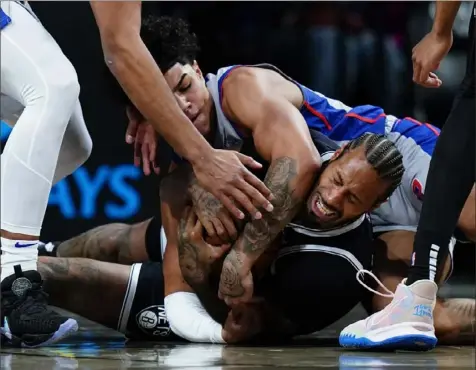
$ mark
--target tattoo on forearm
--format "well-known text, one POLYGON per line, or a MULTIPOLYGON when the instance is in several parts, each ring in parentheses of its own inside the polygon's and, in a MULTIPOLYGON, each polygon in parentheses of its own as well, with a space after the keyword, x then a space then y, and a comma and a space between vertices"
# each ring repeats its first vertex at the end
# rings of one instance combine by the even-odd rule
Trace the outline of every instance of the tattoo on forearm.
POLYGON ((274 196, 273 204, 274 208, 273 212, 262 212, 263 216, 262 219, 249 221, 245 226, 243 231, 235 243, 229 256, 224 263, 221 278, 220 292, 224 295, 235 298, 242 297, 245 293, 246 289, 242 285, 243 276, 238 276, 245 262, 243 256, 246 255, 252 263, 256 261, 259 257, 272 243, 275 238, 298 211, 304 196, 298 196, 295 183, 298 175, 296 159, 288 157, 282 157, 273 161, 268 170, 264 183, 274 196))
POLYGON ((58 247, 57 252, 58 257, 83 257, 108 262, 123 262, 131 259, 131 233, 133 226, 125 224, 114 223, 97 227, 61 243, 58 247))
POLYGON ((221 202, 215 197, 204 189, 203 189, 194 176, 191 180, 189 188, 189 193, 193 203, 196 212, 201 212, 205 216, 209 218, 214 217, 220 210, 223 206, 221 202))
POLYGON ((183 277, 187 284, 191 286, 199 298, 204 307, 214 320, 223 324, 227 316, 227 307, 218 297, 210 285, 209 277, 211 268, 209 261, 204 261, 200 260, 200 254, 199 247, 195 245, 187 240, 185 231, 186 225, 186 219, 182 218, 179 223, 178 238, 178 243, 179 263, 183 277))
POLYGON ((297 164, 295 159, 288 157, 281 157, 272 162, 265 178, 264 182, 274 196, 273 204, 274 208, 273 212, 263 212, 263 217, 259 220, 252 220, 246 224, 243 233, 239 238, 235 246, 246 254, 259 256, 267 247, 273 241, 276 236, 295 215, 298 210, 303 198, 296 195, 294 187, 291 184, 297 175, 297 164))
POLYGON ((186 282, 193 288, 193 284, 199 282, 203 282, 206 278, 204 270, 200 263, 199 256, 199 252, 197 247, 188 241, 186 237, 186 219, 182 218, 179 223, 178 238, 178 246, 179 262, 182 273, 186 282))
MULTIPOLYGON (((221 283, 223 284, 224 290, 227 296, 232 297, 240 297, 246 292, 242 284, 241 279, 238 272, 240 270, 240 266, 243 264, 243 260, 239 254, 236 254, 234 258, 227 260, 223 263, 221 283)), ((229 252, 233 254, 233 251, 229 252)))

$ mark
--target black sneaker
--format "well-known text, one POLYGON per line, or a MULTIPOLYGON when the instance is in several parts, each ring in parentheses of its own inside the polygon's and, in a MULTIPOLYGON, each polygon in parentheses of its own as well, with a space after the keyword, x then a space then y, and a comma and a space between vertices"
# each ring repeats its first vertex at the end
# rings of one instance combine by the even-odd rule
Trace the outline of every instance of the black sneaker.
POLYGON ((51 242, 47 243, 39 242, 38 245, 38 256, 56 257, 57 247, 62 243, 59 241, 57 242, 51 242))
POLYGON ((62 316, 50 309, 47 304, 47 295, 42 288, 42 280, 40 274, 36 271, 27 271, 23 273, 19 265, 14 267, 16 273, 8 277, 1 283, 2 302, 1 313, 2 327, 0 327, 0 331, 2 338, 2 344, 14 346, 31 347, 50 345, 70 335, 78 330, 78 324, 76 320, 62 316))

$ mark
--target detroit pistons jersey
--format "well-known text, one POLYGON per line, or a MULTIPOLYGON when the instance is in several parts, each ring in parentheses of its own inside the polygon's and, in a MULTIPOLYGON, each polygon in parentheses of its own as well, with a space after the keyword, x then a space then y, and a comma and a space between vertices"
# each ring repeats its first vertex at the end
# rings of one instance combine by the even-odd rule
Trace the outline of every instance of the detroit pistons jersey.
MULTIPOLYGON (((297 85, 301 90, 303 97, 303 103, 299 110, 311 130, 320 132, 340 145, 358 137, 367 132, 384 135, 395 144, 402 154, 405 171, 401 184, 388 200, 380 207, 371 213, 371 217, 375 232, 396 229, 415 230, 420 216, 421 206, 429 164, 440 130, 432 125, 420 122, 412 118, 399 118, 386 114, 382 108, 371 105, 352 107, 348 106, 342 102, 328 97, 305 86, 293 80, 272 65, 258 65, 250 67, 272 69, 297 85)), ((217 112, 218 119, 226 128, 231 128, 234 133, 233 140, 241 138, 221 109, 222 89, 223 82, 234 69, 241 67, 236 65, 219 69, 216 75, 212 74, 207 74, 207 85, 214 99, 217 112)))

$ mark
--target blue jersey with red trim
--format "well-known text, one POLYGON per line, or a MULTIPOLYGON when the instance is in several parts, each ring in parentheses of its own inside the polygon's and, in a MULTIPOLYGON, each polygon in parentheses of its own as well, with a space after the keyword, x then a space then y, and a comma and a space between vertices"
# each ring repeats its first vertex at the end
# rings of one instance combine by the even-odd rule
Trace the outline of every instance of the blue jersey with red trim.
MULTIPOLYGON (((420 122, 412 118, 399 119, 394 116, 386 114, 382 108, 371 105, 367 105, 352 107, 348 106, 342 102, 328 97, 305 86, 293 80, 271 65, 260 65, 256 68, 268 68, 274 70, 295 83, 301 89, 303 96, 303 102, 300 111, 309 127, 319 131, 335 141, 340 142, 351 140, 356 138, 367 132, 386 135, 391 132, 395 132, 412 139, 426 152, 431 156, 440 130, 432 125, 420 122)), ((217 74, 221 103, 222 84, 226 77, 240 65, 221 68, 217 74)))
MULTIPOLYGON (((389 200, 371 214, 373 226, 376 231, 399 229, 414 230, 418 224, 429 164, 440 130, 432 125, 420 122, 412 118, 400 118, 386 114, 382 108, 371 105, 351 107, 339 101, 312 90, 293 80, 271 65, 260 65, 252 67, 273 69, 287 79, 293 82, 301 89, 303 96, 303 102, 300 111, 309 128, 320 132, 329 138, 339 143, 345 142, 359 137, 366 132, 384 135, 395 144, 402 154, 405 168, 405 172, 401 185, 392 195, 389 200)), ((219 69, 216 75, 207 75, 207 86, 214 99, 219 125, 227 125, 235 135, 239 136, 239 132, 226 117, 221 109, 222 89, 223 82, 232 71, 241 66, 232 66, 219 69)))

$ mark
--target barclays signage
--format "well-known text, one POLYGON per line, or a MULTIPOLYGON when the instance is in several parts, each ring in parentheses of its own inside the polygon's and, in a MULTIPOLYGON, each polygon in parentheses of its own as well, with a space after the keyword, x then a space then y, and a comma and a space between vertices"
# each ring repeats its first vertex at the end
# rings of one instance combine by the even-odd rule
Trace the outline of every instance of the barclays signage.
POLYGON ((137 180, 142 176, 140 170, 131 164, 123 164, 121 165, 102 165, 91 171, 84 166, 76 170, 72 175, 58 183, 52 188, 48 203, 49 207, 57 207, 62 215, 67 219, 81 218, 84 219, 90 219, 100 216, 104 216, 110 219, 125 219, 133 217, 139 210, 141 201, 140 195, 136 189, 129 182, 137 180), (108 196, 104 197, 104 192, 108 192, 112 197, 108 196), (110 198, 115 198, 118 200, 110 200, 110 198), (79 197, 74 196, 75 192, 79 197))
MULTIPOLYGON (((86 165, 79 168, 74 173, 53 186, 50 194, 48 206, 56 208, 65 219, 92 219, 105 217, 112 220, 124 220, 135 216, 141 208, 141 197, 137 187, 133 185, 141 178, 141 171, 132 164, 102 164, 95 168, 86 165)), ((1 125, 1 139, 3 145, 8 138, 11 130, 2 120, 1 125)))

